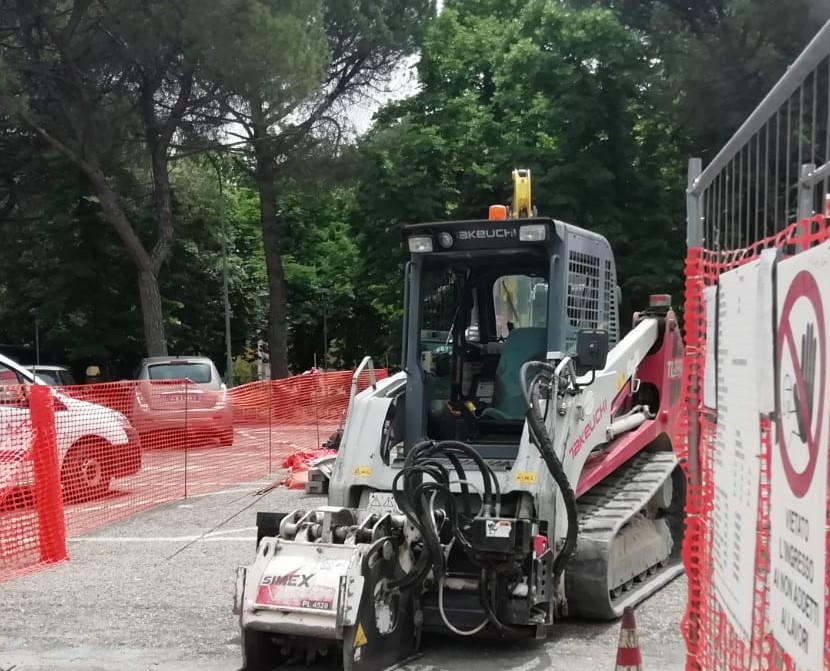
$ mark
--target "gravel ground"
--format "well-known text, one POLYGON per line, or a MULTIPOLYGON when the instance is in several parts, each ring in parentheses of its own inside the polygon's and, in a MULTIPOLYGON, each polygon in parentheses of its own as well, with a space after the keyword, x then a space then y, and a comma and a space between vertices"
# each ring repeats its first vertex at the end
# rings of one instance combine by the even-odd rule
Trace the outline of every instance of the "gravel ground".
MULTIPOLYGON (((231 613, 235 567, 251 561, 255 539, 256 510, 285 510, 323 503, 323 499, 278 487, 246 510, 239 511, 256 500, 254 493, 266 480, 218 493, 189 499, 153 509, 70 541, 71 562, 0 586, 0 671, 73 670, 96 671, 234 671, 242 666, 236 617, 231 613), (185 548, 190 541, 207 532, 211 534, 185 548)), ((620 624, 567 622, 560 625, 552 639, 538 645, 512 646, 493 641, 468 642, 455 639, 425 639, 425 654, 406 669, 410 671, 463 671, 475 655, 477 671, 524 671, 556 669, 583 663, 585 669, 613 669, 620 624)), ((683 671, 686 649, 678 629, 686 604, 686 581, 680 577, 638 608, 636 618, 645 671, 683 671)))

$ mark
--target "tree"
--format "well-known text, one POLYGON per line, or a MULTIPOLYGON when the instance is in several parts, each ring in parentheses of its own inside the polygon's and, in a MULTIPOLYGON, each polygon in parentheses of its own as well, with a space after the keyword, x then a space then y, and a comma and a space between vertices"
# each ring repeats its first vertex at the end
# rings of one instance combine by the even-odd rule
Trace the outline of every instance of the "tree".
POLYGON ((183 72, 176 91, 172 91, 174 102, 166 118, 159 119, 152 103, 164 84, 170 85, 164 69, 155 77, 148 76, 135 87, 139 101, 143 103, 144 129, 156 183, 156 203, 160 215, 155 243, 149 251, 127 217, 112 180, 112 173, 130 138, 140 127, 131 113, 130 84, 120 63, 109 55, 114 52, 107 13, 91 2, 78 0, 69 6, 43 2, 13 2, 5 5, 2 15, 3 34, 0 49, 4 67, 3 98, 5 105, 23 125, 81 169, 92 185, 107 219, 117 232, 137 271, 147 347, 151 354, 166 353, 157 274, 168 254, 173 238, 161 156, 165 153, 183 113, 183 106, 189 97, 190 79, 183 72))
MULTIPOLYGON (((0 250, 0 284, 6 291, 1 307, 2 341, 12 343, 33 343, 36 320, 39 324, 40 346, 66 352, 72 361, 93 357, 99 362, 112 358, 134 362, 142 353, 140 309, 136 309, 136 277, 113 229, 105 224, 101 209, 85 175, 61 155, 40 156, 36 164, 36 171, 47 178, 21 185, 25 190, 18 203, 17 216, 2 221, 3 246, 0 250)), ((135 226, 152 225, 152 214, 148 209, 144 214, 130 213, 135 226)), ((119 187, 128 192, 126 184, 119 187)))
MULTIPOLYGON (((330 0, 320 10, 328 59, 321 62, 313 60, 314 68, 321 66, 317 78, 308 78, 309 87, 283 85, 283 74, 253 69, 232 80, 223 80, 233 93, 224 110, 229 119, 241 127, 239 135, 247 148, 245 159, 259 192, 261 221, 268 277, 270 306, 268 328, 272 378, 280 378, 288 375, 288 322, 284 241, 285 226, 279 209, 276 187, 279 177, 288 175, 289 165, 299 154, 314 150, 318 144, 336 143, 342 135, 345 110, 369 90, 389 76, 402 57, 411 52, 419 29, 434 11, 434 0, 420 0, 403 4, 394 0, 361 0, 353 4, 330 0)), ((318 52, 311 49, 309 59, 318 52)))
POLYGON ((178 353, 200 352, 214 360, 221 371, 226 369, 223 292, 223 236, 226 244, 229 301, 231 310, 231 339, 233 355, 241 353, 249 346, 264 316, 259 296, 266 282, 261 236, 259 232, 257 195, 245 183, 244 177, 226 160, 217 160, 224 186, 220 190, 214 164, 205 156, 177 162, 171 174, 174 211, 179 230, 170 265, 161 286, 168 298, 168 323, 172 350, 178 353))
POLYGON ((294 180, 285 180, 280 183, 279 205, 285 227, 285 254, 284 259, 288 304, 291 315, 290 326, 291 351, 298 370, 308 369, 313 363, 316 354, 318 365, 323 365, 325 351, 330 351, 332 335, 348 342, 341 356, 353 359, 355 349, 348 326, 354 317, 355 289, 362 266, 349 219, 353 206, 353 189, 332 184, 330 180, 318 179, 312 184, 299 184, 294 180))
POLYGON ((301 59, 292 52, 304 53, 305 43, 285 39, 286 52, 275 46, 273 35, 294 36, 296 27, 313 24, 314 18, 302 13, 312 3, 296 0, 286 10, 274 11, 271 0, 224 0, 208 3, 191 0, 151 0, 147 2, 78 0, 13 0, 0 9, 0 57, 2 64, 0 99, 11 116, 79 168, 88 179, 107 222, 114 228, 136 271, 147 353, 153 356, 167 352, 159 274, 173 247, 175 236, 169 170, 171 154, 177 141, 193 146, 193 136, 209 130, 216 120, 205 123, 204 109, 216 103, 220 65, 225 79, 252 69, 278 68, 282 62, 294 64, 293 81, 303 81, 308 74, 301 59), (140 231, 127 215, 128 207, 118 189, 119 172, 132 171, 136 178, 149 180, 155 223, 152 233, 140 231))
MULTIPOLYGON (((116 375, 130 375, 144 352, 135 275, 114 230, 107 225, 87 178, 68 161, 56 155, 48 162, 40 160, 32 171, 49 177, 32 184, 21 184, 17 216, 0 221, 0 229, 5 243, 0 250, 0 342, 33 344, 35 320, 39 323, 40 346, 65 352, 69 362, 105 364, 116 375)), ((214 170, 206 159, 198 157, 176 162, 171 172, 171 204, 178 231, 170 253, 169 269, 160 279, 160 291, 164 299, 165 328, 171 353, 208 355, 223 369, 224 339, 222 293, 222 234, 227 236, 233 353, 243 352, 263 319, 258 297, 266 281, 256 193, 242 183, 244 179, 226 169, 223 207, 219 197, 214 170), (224 232, 220 214, 224 208, 226 223, 224 232)), ((117 184, 130 221, 141 232, 154 227, 154 209, 144 196, 144 186, 124 179, 117 184)))
POLYGON ((369 292, 375 302, 376 322, 389 348, 398 345, 400 286, 402 253, 390 255, 389 248, 400 249, 400 224, 420 220, 485 217, 488 204, 507 201, 513 167, 531 168, 535 200, 539 213, 597 231, 609 238, 615 252, 624 295, 624 318, 657 289, 678 293, 682 287, 683 202, 672 189, 683 182, 682 163, 668 123, 656 105, 652 84, 659 71, 650 63, 646 46, 609 11, 600 9, 569 10, 557 2, 540 0, 523 3, 481 3, 470 0, 451 1, 425 35, 419 71, 422 89, 414 98, 385 108, 362 149, 366 159, 358 194, 362 255, 378 264, 369 271, 369 292))
POLYGON ((760 102, 814 35, 830 16, 830 4, 813 0, 794 0, 784 3, 773 0, 700 0, 696 2, 681 0, 570 0, 573 5, 601 4, 613 10, 624 24, 638 31, 662 74, 653 84, 660 96, 659 107, 675 126, 675 137, 686 153, 711 159, 760 102))

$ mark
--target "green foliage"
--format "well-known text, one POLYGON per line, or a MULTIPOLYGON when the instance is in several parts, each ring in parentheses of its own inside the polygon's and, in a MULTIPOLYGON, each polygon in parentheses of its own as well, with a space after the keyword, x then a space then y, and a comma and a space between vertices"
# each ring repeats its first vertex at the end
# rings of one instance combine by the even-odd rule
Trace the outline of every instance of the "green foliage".
POLYGON ((701 0, 691 3, 680 0, 569 0, 573 6, 601 5, 611 8, 625 25, 638 32, 661 74, 653 83, 660 111, 672 120, 676 131, 675 140, 685 152, 710 160, 752 111, 830 16, 830 5, 823 0, 794 0, 784 3, 774 0, 701 0))
POLYGON ((362 266, 348 217, 353 208, 353 194, 350 189, 329 184, 324 181, 315 183, 312 189, 287 180, 280 184, 279 206, 285 231, 284 241, 288 252, 284 255, 292 348, 292 361, 296 370, 306 369, 312 365, 316 353, 318 365, 323 365, 324 316, 329 338, 345 336, 354 317, 355 289, 362 266))
POLYGON ((323 9, 321 0, 223 0, 206 3, 201 0, 187 0, 186 39, 202 60, 207 80, 221 83, 232 93, 245 96, 257 96, 269 100, 279 100, 283 105, 300 101, 317 90, 324 76, 328 56, 325 33, 322 26, 323 9))
MULTIPOLYGON (((67 167, 54 171, 50 187, 30 221, 4 226, 7 243, 0 252, 0 285, 6 288, 0 311, 3 317, 0 342, 32 343, 35 318, 38 322, 43 346, 65 351, 70 361, 89 358, 113 362, 127 376, 144 353, 141 337, 141 318, 134 275, 114 233, 103 220, 96 200, 82 176, 67 167)), ((201 159, 179 162, 172 174, 174 212, 180 232, 160 287, 165 300, 166 326, 171 353, 203 353, 214 359, 221 370, 224 366, 224 310, 222 299, 222 213, 224 205, 228 243, 229 294, 232 311, 232 341, 234 353, 243 353, 263 321, 264 267, 256 196, 249 188, 228 177, 223 200, 218 199, 217 177, 209 161, 201 159)), ((129 213, 134 222, 150 226, 151 214, 125 176, 121 189, 134 209, 129 213)))
POLYGON ((219 196, 218 178, 209 162, 203 159, 191 162, 182 162, 172 174, 179 238, 162 286, 163 294, 177 299, 168 306, 169 338, 172 352, 183 353, 197 351, 211 357, 222 371, 225 363, 222 242, 223 226, 227 237, 227 256, 229 291, 232 319, 231 339, 234 353, 240 353, 249 343, 263 317, 260 295, 264 290, 265 275, 256 196, 251 190, 230 180, 224 186, 223 198, 219 196))
POLYGON ((825 9, 820 22, 811 14, 809 0, 794 0, 784 3, 767 0, 732 0, 724 8, 719 21, 702 24, 685 21, 663 6, 656 6, 651 19, 655 51, 663 61, 666 77, 662 80, 666 105, 676 114, 678 126, 688 134, 690 148, 709 161, 753 110, 830 15, 830 8, 825 9), (699 101, 706 101, 707 115, 700 114, 699 101))
POLYGON ((256 381, 257 379, 257 366, 254 360, 255 354, 250 352, 243 356, 239 356, 234 359, 234 386, 238 386, 256 381))
POLYGON ((141 352, 140 334, 141 320, 135 302, 135 285, 129 262, 120 251, 117 238, 102 220, 98 206, 78 172, 64 165, 64 171, 55 171, 48 194, 30 220, 4 225, 6 243, 0 251, 0 282, 6 289, 2 306, 3 342, 28 343, 33 340, 35 319, 39 322, 43 344, 69 350, 71 358, 102 357, 111 351, 133 358, 141 352))
POLYGON ((388 347, 396 347, 399 335, 387 325, 400 323, 400 282, 401 256, 382 252, 400 241, 399 224, 430 219, 484 217, 489 203, 506 201, 513 167, 531 168, 535 201, 540 214, 560 219, 603 233, 614 247, 628 309, 641 305, 650 291, 680 292, 683 246, 682 161, 670 139, 671 126, 661 121, 650 86, 657 73, 641 41, 605 9, 569 10, 556 2, 536 0, 516 6, 511 19, 478 4, 451 2, 425 36, 421 67, 422 91, 413 99, 385 110, 378 126, 367 139, 359 198, 364 255, 378 264, 367 271, 368 295, 388 347))

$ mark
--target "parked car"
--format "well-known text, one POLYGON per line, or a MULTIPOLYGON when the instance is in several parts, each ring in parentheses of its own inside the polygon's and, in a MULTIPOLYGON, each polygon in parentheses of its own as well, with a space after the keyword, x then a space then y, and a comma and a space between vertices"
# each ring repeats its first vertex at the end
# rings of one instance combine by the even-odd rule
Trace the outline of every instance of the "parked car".
POLYGON ((51 386, 74 386, 77 384, 71 371, 68 367, 57 365, 34 365, 31 370, 35 375, 51 386))
POLYGON ((137 382, 133 409, 131 417, 133 424, 142 435, 155 431, 171 430, 197 434, 206 434, 218 438, 221 445, 232 445, 234 441, 233 413, 227 394, 227 389, 215 365, 209 358, 201 356, 186 357, 152 357, 143 359, 136 374, 137 382))
MULTIPOLYGON (((59 468, 62 488, 66 500, 83 500, 107 491, 112 479, 130 476, 140 471, 142 462, 140 440, 137 432, 124 415, 108 408, 71 397, 52 387, 59 468)), ((34 480, 31 461, 27 452, 32 434, 29 401, 29 387, 34 384, 47 385, 46 380, 8 358, 0 354, 0 466, 0 489, 6 486, 33 486, 34 480)))

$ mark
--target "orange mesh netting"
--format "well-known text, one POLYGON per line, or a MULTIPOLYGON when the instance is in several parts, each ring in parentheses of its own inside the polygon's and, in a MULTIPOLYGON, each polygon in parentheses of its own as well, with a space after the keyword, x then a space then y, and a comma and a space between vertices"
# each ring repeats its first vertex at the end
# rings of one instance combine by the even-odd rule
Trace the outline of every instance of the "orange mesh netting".
MULTIPOLYGON (((262 478, 293 465, 295 487, 309 465, 287 460, 297 452, 314 458, 344 422, 354 373, 346 371, 303 375, 277 381, 255 382, 226 391, 187 380, 136 381, 57 388, 33 386, 31 392, 0 386, 0 419, 3 423, 0 439, 0 581, 66 557, 65 537, 78 535, 157 505, 195 495, 214 492, 262 478)), ((369 374, 360 376, 358 392, 369 386, 369 374)), ((375 371, 378 379, 386 378, 386 371, 375 371)))
POLYGON ((25 386, 15 384, 0 386, 0 492, 0 579, 16 576, 27 572, 38 566, 59 562, 67 558, 64 521, 60 489, 55 486, 59 471, 57 459, 54 402, 46 387, 32 387, 30 392, 25 386))
MULTIPOLYGON (((687 670, 692 671, 742 671, 769 669, 796 670, 793 660, 783 653, 771 632, 769 603, 770 555, 774 548, 770 548, 770 479, 774 428, 768 418, 760 418, 760 478, 756 529, 752 623, 748 638, 735 630, 716 594, 713 583, 714 505, 717 494, 714 483, 716 433, 718 426, 717 412, 702 404, 702 391, 706 349, 715 345, 707 341, 704 288, 716 284, 721 274, 757 259, 764 249, 789 246, 789 253, 807 249, 830 239, 830 224, 824 216, 819 215, 798 222, 781 232, 744 249, 731 252, 715 252, 699 248, 689 249, 686 264, 685 324, 687 345, 684 386, 684 410, 676 441, 678 452, 689 474, 696 465, 690 455, 688 432, 699 430, 699 457, 700 485, 690 487, 687 504, 687 529, 682 552, 687 573, 689 599, 683 623, 683 633, 687 646, 687 670)), ((830 618, 825 618, 824 668, 830 668, 830 618)), ((830 585, 825 574, 825 603, 818 606, 830 607, 827 596, 830 585)), ((826 551, 830 551, 830 536, 824 528, 826 551)), ((753 365, 772 366, 770 361, 758 361, 753 365)))

